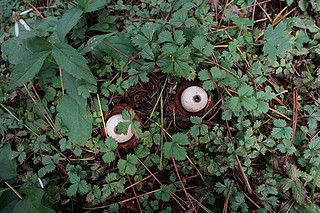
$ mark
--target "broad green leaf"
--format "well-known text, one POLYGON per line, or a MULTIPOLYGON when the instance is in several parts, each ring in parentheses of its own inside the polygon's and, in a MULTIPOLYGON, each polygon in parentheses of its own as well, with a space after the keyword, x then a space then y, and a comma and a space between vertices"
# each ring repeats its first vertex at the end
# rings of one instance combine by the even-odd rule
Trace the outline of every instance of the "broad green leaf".
POLYGON ((82 85, 84 85, 88 84, 88 83, 81 79, 77 79, 71 75, 67 72, 63 71, 62 73, 63 79, 63 84, 65 89, 72 99, 73 99, 77 102, 79 106, 85 109, 86 109, 87 105, 87 100, 81 96, 78 92, 78 88, 82 85))
POLYGON ((102 45, 102 42, 101 41, 106 38, 111 36, 115 34, 113 33, 110 33, 102 35, 97 35, 92 37, 88 40, 86 44, 80 51, 81 55, 83 55, 87 53, 88 52, 90 52, 95 49, 96 46, 101 45, 102 45))
POLYGON ((84 12, 92 12, 102 8, 106 5, 109 4, 110 1, 108 0, 78 0, 79 4, 81 8, 84 12))
POLYGON ((27 62, 31 59, 32 59, 31 55, 35 53, 45 53, 51 51, 51 44, 46 40, 38 36, 36 36, 29 38, 25 39, 21 39, 16 37, 10 39, 3 43, 1 47, 1 51, 8 56, 10 63, 15 64, 19 64, 27 62))
POLYGON ((67 126, 68 130, 68 135, 71 142, 79 145, 83 144, 87 141, 90 136, 92 132, 92 124, 93 120, 91 114, 87 109, 80 106, 67 94, 65 94, 59 102, 57 107, 57 111, 59 112, 57 116, 62 119, 63 123, 67 126))
POLYGON ((9 85, 9 89, 13 89, 17 87, 21 86, 25 83, 33 79, 35 75, 39 72, 44 62, 44 61, 49 54, 51 52, 44 52, 42 53, 34 53, 29 56, 29 60, 24 61, 16 66, 12 74, 11 80, 9 85))
POLYGON ((58 22, 56 31, 60 42, 63 42, 65 37, 70 30, 77 24, 83 12, 79 6, 75 7, 74 7, 68 10, 58 22))
POLYGON ((70 46, 66 44, 62 43, 56 43, 54 44, 53 45, 53 49, 52 53, 54 58, 63 71, 67 72, 74 77, 78 79, 82 79, 94 85, 98 85, 95 78, 92 74, 87 64, 87 60, 77 52, 77 50, 70 46))
POLYGON ((20 189, 20 193, 22 193, 26 194, 22 200, 21 200, 16 204, 13 212, 18 213, 52 213, 56 212, 52 210, 42 204, 41 201, 44 194, 44 190, 38 188, 24 187, 20 189))
POLYGON ((9 143, 4 143, 2 147, 0 149, 0 160, 1 164, 0 169, 0 177, 3 179, 10 179, 14 178, 18 175, 17 172, 17 167, 16 160, 10 158, 10 155, 12 151, 9 143))
POLYGON ((15 193, 11 190, 8 190, 8 188, 0 188, 0 213, 14 213, 13 211, 16 204, 18 203, 19 199, 15 193))

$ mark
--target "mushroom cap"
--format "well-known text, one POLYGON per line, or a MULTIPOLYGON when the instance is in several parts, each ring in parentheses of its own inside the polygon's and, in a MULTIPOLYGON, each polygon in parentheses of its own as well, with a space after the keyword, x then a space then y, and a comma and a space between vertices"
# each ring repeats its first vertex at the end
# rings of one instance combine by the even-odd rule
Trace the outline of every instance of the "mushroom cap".
POLYGON ((187 111, 192 113, 197 112, 198 112, 203 109, 204 109, 208 102, 208 96, 205 90, 198 86, 191 86, 189 87, 188 87, 182 92, 180 101, 183 108, 187 111))
POLYGON ((118 143, 123 143, 129 141, 133 136, 133 134, 131 130, 131 125, 129 125, 128 131, 126 135, 122 133, 122 134, 117 133, 117 127, 120 122, 125 122, 130 120, 124 120, 121 114, 117 114, 112 116, 107 120, 106 125, 106 129, 108 136, 110 136, 115 139, 118 143))

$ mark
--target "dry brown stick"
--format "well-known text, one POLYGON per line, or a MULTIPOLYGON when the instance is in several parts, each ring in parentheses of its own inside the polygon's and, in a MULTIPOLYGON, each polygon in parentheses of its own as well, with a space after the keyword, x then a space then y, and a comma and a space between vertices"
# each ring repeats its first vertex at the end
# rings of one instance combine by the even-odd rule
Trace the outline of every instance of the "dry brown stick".
POLYGON ((160 191, 160 189, 156 189, 158 190, 154 190, 141 195, 137 195, 139 196, 129 198, 122 201, 121 201, 111 204, 103 206, 95 207, 83 207, 83 209, 89 209, 93 210, 97 209, 101 209, 109 207, 115 204, 119 204, 127 202, 134 199, 139 199, 137 198, 141 197, 154 193, 158 191, 160 191))
MULTIPOLYGON (((146 177, 139 181, 138 181, 135 183, 125 188, 124 190, 126 190, 144 181, 145 180, 146 180, 151 177, 153 176, 151 175, 150 175, 146 177)), ((158 172, 155 172, 156 175, 158 172)))
MULTIPOLYGON (((153 177, 161 186, 162 184, 156 176, 150 171, 148 167, 144 165, 142 161, 138 158, 138 160, 145 168, 153 177)), ((169 192, 170 196, 174 199, 175 199, 175 200, 180 206, 184 211, 186 210, 177 200, 173 195, 174 193, 170 191, 169 192)))
POLYGON ((63 83, 62 70, 60 66, 59 67, 60 78, 62 90, 63 96, 65 94, 64 89, 63 83))
POLYGON ((56 133, 60 138, 60 135, 57 131, 52 125, 41 109, 34 99, 26 85, 24 83, 24 86, 27 92, 34 103, 43 116, 51 127, 56 133))
POLYGON ((223 213, 227 213, 228 211, 227 212, 228 208, 228 205, 229 199, 231 192, 232 186, 233 188, 234 181, 232 180, 230 185, 229 188, 227 196, 224 203, 223 213))
POLYGON ((264 13, 271 23, 273 22, 271 18, 264 8, 261 6, 261 4, 258 5, 260 8, 264 13))
POLYGON ((194 205, 189 196, 188 192, 186 190, 184 185, 183 184, 182 180, 178 171, 174 157, 172 155, 172 158, 176 172, 182 187, 184 191, 187 198, 191 204, 193 208, 195 211, 196 213, 197 211, 194 205))
POLYGON ((30 3, 29 2, 25 2, 28 4, 39 14, 42 19, 44 18, 40 11, 30 3))
MULTIPOLYGON (((35 93, 38 99, 45 111, 48 117, 48 118, 50 121, 53 127, 55 128, 55 125, 53 121, 50 116, 50 115, 47 110, 39 96, 31 80, 29 81, 33 89, 33 90, 35 93)), ((63 137, 61 133, 58 131, 57 131, 59 135, 60 139, 61 138, 63 137)))

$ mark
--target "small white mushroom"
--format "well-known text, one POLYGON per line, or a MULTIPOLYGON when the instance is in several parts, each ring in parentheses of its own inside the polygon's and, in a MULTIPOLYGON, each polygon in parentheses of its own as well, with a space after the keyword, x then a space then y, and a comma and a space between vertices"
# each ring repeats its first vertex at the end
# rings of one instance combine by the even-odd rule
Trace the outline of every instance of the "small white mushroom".
POLYGON ((197 112, 203 109, 207 105, 208 101, 208 96, 205 90, 198 86, 191 86, 187 88, 182 92, 180 101, 182 106, 186 111, 194 113, 195 112, 197 112))
POLYGON ((133 136, 133 134, 131 130, 131 125, 129 125, 128 131, 126 135, 122 133, 122 134, 117 133, 117 128, 119 123, 128 121, 129 120, 124 120, 121 114, 117 114, 112 116, 107 120, 106 124, 106 128, 108 136, 110 136, 115 139, 118 143, 123 143, 129 141, 133 136))

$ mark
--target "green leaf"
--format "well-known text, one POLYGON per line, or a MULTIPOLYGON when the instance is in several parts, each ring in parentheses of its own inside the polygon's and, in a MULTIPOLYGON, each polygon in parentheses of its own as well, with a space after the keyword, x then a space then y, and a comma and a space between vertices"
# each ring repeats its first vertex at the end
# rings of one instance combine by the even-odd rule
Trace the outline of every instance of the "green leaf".
POLYGON ((25 83, 33 79, 35 75, 39 72, 43 64, 45 59, 46 59, 50 52, 44 52, 40 53, 34 53, 31 55, 29 55, 29 59, 26 61, 22 61, 22 63, 16 65, 16 66, 12 74, 11 80, 9 85, 9 89, 12 89, 21 86, 25 83))
POLYGON ((186 40, 183 34, 183 31, 179 30, 175 30, 177 31, 174 31, 174 40, 177 45, 179 45, 184 44, 186 40))
POLYGON ((262 113, 267 113, 269 109, 269 104, 266 102, 258 100, 257 103, 257 111, 259 114, 262 113))
POLYGON ((81 182, 80 181, 80 177, 77 175, 71 172, 68 173, 70 182, 74 184, 77 183, 81 182))
POLYGON ((230 108, 232 111, 233 112, 239 112, 241 109, 241 105, 240 98, 238 97, 232 97, 230 100, 230 108))
POLYGON ((186 145, 188 142, 188 136, 185 134, 181 133, 177 133, 172 136, 172 142, 165 142, 164 145, 163 149, 164 155, 167 158, 171 158, 172 156, 177 160, 184 160, 186 157, 187 152, 186 152, 185 148, 184 148, 179 145, 186 145))
POLYGON ((65 37, 70 30, 77 24, 83 12, 79 6, 75 7, 74 7, 68 10, 58 22, 56 31, 59 39, 62 43, 63 42, 65 37))
POLYGON ((255 97, 249 97, 247 98, 242 98, 241 101, 245 109, 249 110, 253 110, 257 108, 257 102, 255 97))
POLYGON ((79 4, 81 8, 84 12, 93 12, 102 8, 110 2, 111 1, 101 0, 78 0, 79 4))
POLYGON ((277 127, 281 127, 279 128, 283 127, 282 128, 285 127, 286 127, 286 121, 282 119, 276 119, 278 120, 274 120, 274 125, 277 127))
POLYGON ((282 22, 276 26, 274 30, 270 24, 264 32, 266 42, 263 48, 264 56, 268 55, 268 60, 271 62, 275 62, 277 56, 280 57, 284 57, 286 51, 290 50, 291 48, 291 44, 288 35, 285 31, 286 27, 285 23, 282 22))
POLYGON ((24 187, 22 188, 21 188, 20 192, 26 194, 23 198, 23 199, 18 202, 15 206, 13 212, 18 213, 52 213, 56 212, 52 210, 45 206, 41 203, 43 195, 44 195, 44 190, 38 188, 24 187))
POLYGON ((55 43, 53 46, 53 52, 52 50, 53 56, 54 58, 63 71, 68 73, 77 79, 82 79, 94 85, 97 85, 97 82, 95 78, 92 74, 87 64, 87 60, 77 52, 77 50, 70 46, 64 43, 55 43))
POLYGON ((77 192, 79 187, 78 183, 74 184, 73 184, 68 188, 67 192, 67 195, 70 197, 76 195, 77 192))
POLYGON ((46 40, 41 37, 37 36, 35 36, 30 38, 24 39, 19 39, 21 38, 14 37, 5 41, 1 47, 1 52, 9 56, 8 57, 10 63, 15 64, 22 64, 29 61, 31 59, 30 55, 37 53, 45 53, 51 51, 51 44, 46 40))
POLYGON ((210 55, 212 52, 214 48, 214 46, 208 42, 202 37, 198 36, 197 36, 193 39, 192 43, 194 47, 200 51, 200 53, 206 56, 210 56, 210 55))
POLYGON ((87 42, 85 46, 86 47, 82 47, 84 48, 80 50, 81 55, 83 55, 87 53, 87 52, 91 52, 93 50, 99 45, 101 45, 101 41, 106 38, 111 36, 115 34, 116 33, 109 33, 107 34, 101 35, 97 35, 90 38, 87 42))
POLYGON ((246 96, 250 96, 252 95, 254 90, 253 89, 251 86, 247 85, 244 85, 240 87, 238 91, 239 96, 242 97, 246 96))
POLYGON ((172 19, 171 18, 170 23, 177 27, 181 27, 179 26, 184 25, 187 27, 190 27, 195 25, 197 21, 195 20, 197 19, 193 18, 194 17, 188 18, 188 10, 183 8, 179 10, 174 13, 173 12, 172 19))
POLYGON ((155 193, 155 197, 158 199, 160 199, 165 202, 168 202, 170 200, 170 196, 169 194, 170 190, 170 186, 168 186, 164 184, 160 186, 160 191, 158 191, 155 193))
POLYGON ((190 118, 190 122, 194 124, 201 124, 202 122, 202 118, 200 117, 191 116, 190 118))
POLYGON ((126 160, 122 159, 119 160, 117 166, 120 171, 125 172, 130 175, 134 175, 137 170, 136 166, 134 165, 138 163, 138 160, 136 156, 131 154, 128 154, 126 160))
POLYGON ((158 42, 160 43, 169 42, 173 42, 173 40, 171 32, 167 31, 161 31, 161 34, 160 32, 158 42))
POLYGON ((90 190, 89 189, 87 182, 85 180, 81 180, 79 183, 78 187, 80 192, 82 193, 86 193, 90 190))
POLYGON ((172 56, 172 58, 168 58, 160 60, 157 62, 160 67, 162 67, 162 71, 165 73, 172 73, 176 75, 176 76, 188 78, 193 78, 194 70, 193 68, 189 66, 188 61, 189 63, 190 57, 191 49, 187 47, 179 47, 176 51, 172 56))
POLYGON ((57 117, 59 117, 67 127, 69 131, 68 132, 68 136, 71 142, 79 145, 83 144, 87 141, 90 136, 92 132, 92 124, 93 120, 90 112, 82 107, 78 105, 78 103, 73 100, 68 94, 65 94, 59 102, 57 109, 58 113, 57 117))
POLYGON ((17 167, 16 160, 10 158, 10 155, 12 151, 9 143, 4 143, 2 147, 0 149, 0 160, 1 164, 0 169, 0 177, 4 179, 10 179, 14 178, 18 175, 17 171, 17 167))

